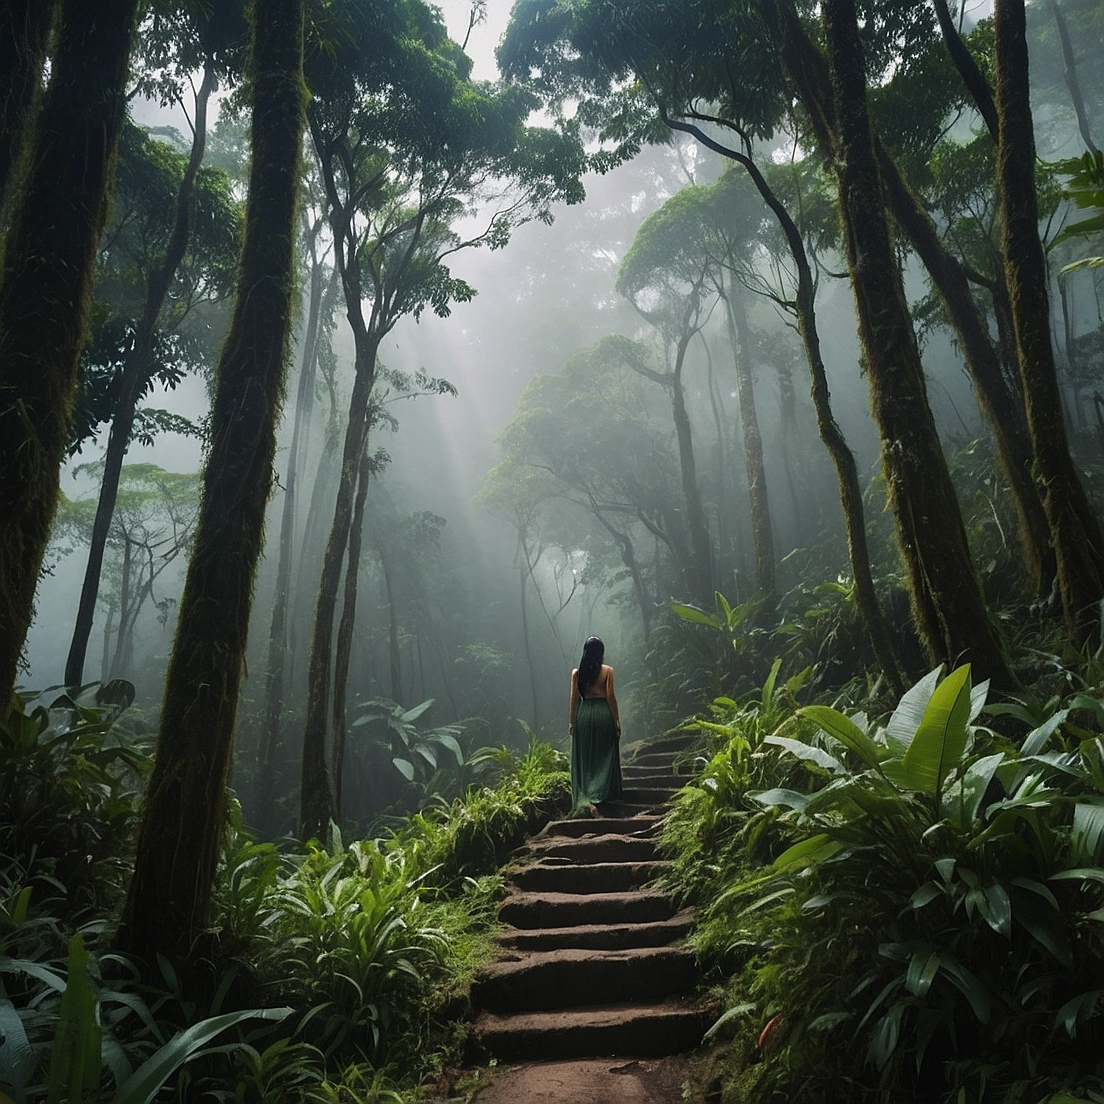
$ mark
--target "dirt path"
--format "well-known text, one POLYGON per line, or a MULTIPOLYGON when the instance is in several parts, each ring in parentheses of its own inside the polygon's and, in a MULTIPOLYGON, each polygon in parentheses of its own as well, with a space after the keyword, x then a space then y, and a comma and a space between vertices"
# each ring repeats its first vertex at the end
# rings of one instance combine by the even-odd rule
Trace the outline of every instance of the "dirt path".
POLYGON ((693 1087, 699 1075, 700 1058, 681 1056, 655 1059, 592 1059, 526 1064, 492 1073, 485 1087, 480 1088, 471 1099, 475 1104, 687 1104, 694 1104, 704 1099, 693 1087))

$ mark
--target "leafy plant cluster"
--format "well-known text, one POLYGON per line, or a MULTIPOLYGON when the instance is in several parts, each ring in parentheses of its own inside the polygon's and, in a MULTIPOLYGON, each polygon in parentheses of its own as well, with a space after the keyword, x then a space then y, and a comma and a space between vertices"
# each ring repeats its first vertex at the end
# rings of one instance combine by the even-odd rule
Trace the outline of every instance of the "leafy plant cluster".
POLYGON ((987 685, 972 686, 968 666, 942 678, 935 670, 906 693, 885 723, 824 705, 795 706, 770 678, 758 702, 715 701, 711 718, 693 722, 709 733, 711 756, 666 820, 664 844, 675 856, 676 883, 706 906, 696 939, 701 954, 727 977, 729 1008, 712 1030, 731 1039, 728 1051, 740 1072, 728 1078, 727 1101, 929 1100, 962 1102, 1104 1100, 1104 945, 1104 710, 1098 695, 1082 692, 1043 707, 1027 699, 987 705, 987 685))
POLYGON ((0 903, 0 1090, 16 1102, 107 1099, 128 1104, 151 1100, 175 1080, 177 1099, 205 1094, 249 1101, 397 1099, 462 1044, 467 985, 474 971, 491 954, 494 911, 502 883, 495 870, 518 843, 568 800, 569 783, 561 754, 533 739, 526 754, 500 752, 495 760, 496 779, 404 821, 383 838, 345 842, 335 829, 328 842, 288 848, 255 839, 244 826, 234 800, 215 893, 215 919, 204 983, 178 977, 164 959, 155 980, 110 947, 111 918, 128 865, 144 756, 118 727, 118 716, 130 698, 126 685, 107 685, 27 711, 15 710, 4 729, 4 855, 0 903))

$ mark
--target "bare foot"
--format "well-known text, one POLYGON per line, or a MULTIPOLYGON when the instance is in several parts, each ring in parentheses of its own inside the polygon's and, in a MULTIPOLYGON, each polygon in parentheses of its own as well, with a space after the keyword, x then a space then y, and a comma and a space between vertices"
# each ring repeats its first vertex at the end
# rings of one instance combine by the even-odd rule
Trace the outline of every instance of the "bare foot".
POLYGON ((587 808, 588 815, 593 818, 597 818, 601 815, 598 808, 594 803, 590 803, 587 808))

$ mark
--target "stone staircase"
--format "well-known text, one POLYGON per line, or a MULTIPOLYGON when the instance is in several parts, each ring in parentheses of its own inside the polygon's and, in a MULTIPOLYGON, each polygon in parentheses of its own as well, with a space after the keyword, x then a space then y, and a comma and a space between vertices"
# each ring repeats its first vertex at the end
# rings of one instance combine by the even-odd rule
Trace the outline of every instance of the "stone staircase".
POLYGON ((613 1055, 646 1058, 683 1053, 699 1045, 712 1009, 694 995, 697 977, 693 953, 678 944, 693 925, 693 910, 678 910, 665 893, 651 885, 668 864, 657 858, 654 839, 663 806, 687 779, 674 773, 673 761, 686 742, 671 737, 639 747, 623 766, 623 800, 603 806, 604 817, 552 822, 526 846, 498 916, 507 927, 499 936, 501 955, 478 975, 471 993, 476 1015, 472 1036, 471 1058, 510 1061, 570 1059, 613 1055))

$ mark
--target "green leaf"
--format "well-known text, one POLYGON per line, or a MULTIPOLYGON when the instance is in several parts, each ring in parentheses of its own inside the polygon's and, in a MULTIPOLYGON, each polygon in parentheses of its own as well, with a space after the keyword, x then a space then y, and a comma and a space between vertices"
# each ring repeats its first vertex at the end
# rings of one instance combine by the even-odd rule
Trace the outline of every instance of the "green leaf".
POLYGON ((1104 884, 1104 868, 1096 867, 1082 867, 1080 868, 1062 870, 1049 876, 1048 881, 1057 881, 1068 880, 1085 882, 1092 881, 1104 884))
POLYGON ((986 906, 983 912, 984 917, 993 930, 1007 938, 1011 938, 1011 929, 1012 913, 1011 902, 1007 891, 1000 883, 993 883, 985 888, 984 893, 986 906))
POLYGON ((0 1036, 3 1040, 0 1050, 0 1081, 12 1087, 18 1096, 22 1096, 28 1079, 34 1072, 37 1062, 35 1050, 30 1044, 22 1021, 11 1000, 4 998, 0 1000, 0 1036))
POLYGON ((967 726, 970 713, 970 665, 966 664, 950 673, 936 689, 931 697, 920 724, 903 760, 906 773, 915 783, 915 788, 936 795, 950 770, 960 765, 967 741, 967 726))
POLYGON ((914 738, 942 672, 941 666, 930 672, 904 694, 886 726, 887 743, 900 754, 904 754, 914 738))
POLYGON ((852 720, 840 712, 830 707, 821 705, 812 705, 798 709, 798 714, 807 718, 816 724, 835 740, 854 753, 869 767, 877 767, 886 754, 885 749, 880 746, 852 720))
POLYGON ((1041 725, 1032 730, 1025 739, 1021 748, 1021 755, 1026 756, 1033 756, 1039 753, 1053 734, 1065 720, 1068 715, 1069 709, 1063 709, 1049 718, 1041 725))
POLYGON ((1055 1014, 1054 1026, 1064 1028, 1071 1039, 1076 1037, 1077 1027, 1087 1022, 1092 1016, 1104 992, 1098 989, 1083 993, 1072 999, 1062 1006, 1055 1014))
POLYGON ((821 833, 808 838, 793 845, 776 858, 770 869, 776 872, 780 872, 798 867, 815 865, 839 852, 843 845, 825 834, 821 833))
POLYGON ((1005 761, 1004 753, 998 753, 975 760, 964 773, 960 785, 945 794, 944 799, 945 812, 960 831, 968 833, 973 829, 978 820, 980 805, 997 770, 1005 761))
POLYGON ((406 723, 410 724, 417 720, 431 708, 435 703, 435 699, 428 699, 402 713, 401 720, 406 723))
POLYGON ((991 1013, 991 1002, 988 993, 976 977, 960 963, 951 957, 942 962, 942 968, 951 982, 966 998, 979 1022, 983 1024, 988 1023, 991 1013))
POLYGON ((464 757, 462 749, 456 738, 448 733, 439 731, 432 733, 432 738, 451 752, 455 759, 458 766, 462 767, 464 764, 464 757))
POLYGON ((807 795, 783 788, 775 788, 770 790, 747 794, 751 799, 767 807, 782 807, 796 809, 802 809, 809 799, 807 795))
POLYGON ((143 1063, 117 1092, 112 1104, 148 1104, 173 1073, 203 1047, 228 1028, 251 1019, 260 1019, 280 1022, 294 1011, 289 1007, 278 1008, 246 1010, 208 1018, 178 1034, 143 1063))
POLYGON ((95 1015, 95 994, 88 972, 89 959, 80 933, 69 940, 67 981, 61 1002, 60 1014, 51 1049, 47 1104, 60 1104, 79 1101, 98 1087, 101 1070, 101 1032, 95 1015))
POLYGON ((408 760, 403 758, 396 757, 392 759, 392 763, 408 782, 413 782, 415 775, 415 771, 412 763, 408 760))
POLYGON ((781 747, 800 759, 813 762, 831 772, 837 774, 843 772, 843 766, 836 758, 826 751, 800 741, 785 737, 775 736, 766 736, 763 742, 781 747))
POLYGON ((1071 861, 1081 866, 1088 866, 1098 864, 1101 858, 1101 846, 1104 839, 1104 803, 1080 803, 1074 806, 1073 821, 1070 839, 1071 861))
POLYGON ((719 630, 723 628, 720 619, 714 615, 705 612, 693 606, 680 603, 672 602, 669 607, 677 616, 683 620, 702 625, 719 630))
POLYGON ((703 1041, 708 1040, 723 1026, 736 1017, 751 1014, 757 1007, 751 1003, 742 1003, 729 1008, 713 1023, 703 1036, 703 1041))
POLYGON ((914 995, 922 998, 926 994, 939 970, 942 962, 940 954, 935 950, 925 949, 915 953, 911 958, 906 976, 906 988, 914 995))

